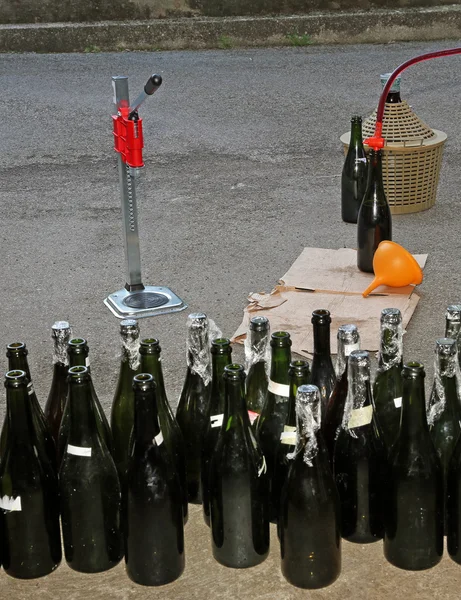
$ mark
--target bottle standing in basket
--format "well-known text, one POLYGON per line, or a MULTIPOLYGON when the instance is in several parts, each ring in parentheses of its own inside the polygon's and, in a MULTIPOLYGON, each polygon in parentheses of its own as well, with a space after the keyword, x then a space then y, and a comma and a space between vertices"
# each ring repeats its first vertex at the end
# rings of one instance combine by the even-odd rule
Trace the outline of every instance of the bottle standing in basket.
POLYGON ((340 504, 329 462, 329 456, 320 431, 321 421, 321 405, 318 388, 311 385, 303 385, 298 388, 296 403, 297 429, 297 439, 295 451, 289 455, 291 465, 282 495, 280 519, 280 533, 282 568, 282 573, 289 582, 297 587, 310 589, 321 588, 333 583, 340 574, 341 566, 340 504))
POLYGON ((336 381, 336 377, 330 353, 330 330, 331 318, 329 310, 319 309, 313 312, 311 321, 313 325, 314 349, 312 365, 311 383, 319 388, 322 405, 322 417, 324 417, 327 404, 336 381))
MULTIPOLYGON (((386 98, 386 103, 395 104, 401 103, 402 101, 400 93, 401 77, 399 76, 394 80, 386 98)), ((392 73, 385 73, 380 76, 382 86, 383 90, 388 80, 392 73)))
POLYGON ((254 566, 265 560, 269 551, 269 523, 267 506, 269 490, 265 459, 252 431, 245 401, 244 384, 245 376, 243 366, 236 364, 225 366, 224 375, 226 390, 226 401, 223 422, 211 461, 210 472, 210 498, 212 547, 213 555, 217 561, 228 567, 243 568, 254 566))
POLYGON ((266 398, 269 380, 268 375, 268 364, 270 361, 270 325, 267 317, 261 316, 255 316, 250 321, 249 331, 245 340, 245 364, 247 376, 246 379, 246 402, 252 424, 256 425, 255 421, 262 411, 266 398))
POLYGON ((351 134, 349 146, 342 172, 341 185, 341 214, 343 222, 353 223, 357 223, 358 212, 365 192, 367 180, 367 157, 363 146, 362 133, 362 118, 359 116, 353 116, 351 120, 351 134))

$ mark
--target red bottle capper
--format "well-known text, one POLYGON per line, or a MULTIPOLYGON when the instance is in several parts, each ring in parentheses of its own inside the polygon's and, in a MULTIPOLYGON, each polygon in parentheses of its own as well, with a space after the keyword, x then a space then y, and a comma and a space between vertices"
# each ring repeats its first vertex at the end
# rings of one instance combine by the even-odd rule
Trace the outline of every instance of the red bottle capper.
POLYGON ((133 168, 140 168, 144 166, 142 151, 144 145, 143 138, 142 119, 138 117, 133 118, 129 118, 132 114, 129 107, 120 107, 119 114, 112 116, 113 122, 114 148, 116 152, 120 153, 123 162, 133 168))

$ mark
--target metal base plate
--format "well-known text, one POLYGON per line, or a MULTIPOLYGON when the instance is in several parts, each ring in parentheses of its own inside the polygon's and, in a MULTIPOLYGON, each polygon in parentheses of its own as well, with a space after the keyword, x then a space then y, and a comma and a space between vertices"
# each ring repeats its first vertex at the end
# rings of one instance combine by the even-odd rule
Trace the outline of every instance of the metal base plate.
POLYGON ((167 314, 177 312, 184 310, 188 306, 181 299, 168 288, 164 287, 146 286, 144 290, 130 292, 125 289, 120 290, 109 295, 104 301, 105 304, 118 319, 151 317, 162 314, 167 314))

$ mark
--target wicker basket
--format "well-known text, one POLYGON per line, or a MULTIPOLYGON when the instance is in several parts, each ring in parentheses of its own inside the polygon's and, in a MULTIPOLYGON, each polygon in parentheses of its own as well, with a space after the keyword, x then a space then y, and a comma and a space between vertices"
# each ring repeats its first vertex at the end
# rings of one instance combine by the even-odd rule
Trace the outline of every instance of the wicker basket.
MULTIPOLYGON (((393 214, 413 213, 431 208, 435 203, 443 150, 447 135, 441 131, 430 129, 412 110, 406 101, 399 103, 385 105, 382 134, 386 142, 383 155, 383 180, 386 196, 393 214)), ((376 111, 363 124, 363 139, 375 135, 376 111)), ((344 152, 347 153, 350 140, 350 131, 340 137, 344 147, 344 152)))

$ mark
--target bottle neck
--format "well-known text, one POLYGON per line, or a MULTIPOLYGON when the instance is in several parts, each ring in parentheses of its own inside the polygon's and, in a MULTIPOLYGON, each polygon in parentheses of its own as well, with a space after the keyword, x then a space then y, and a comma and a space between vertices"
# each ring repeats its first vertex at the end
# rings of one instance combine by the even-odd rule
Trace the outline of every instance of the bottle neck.
POLYGON ((336 373, 337 378, 340 379, 346 371, 348 359, 349 355, 354 351, 359 349, 360 343, 358 342, 347 342, 340 338, 338 338, 337 354, 336 373))
POLYGON ((231 354, 231 347, 223 354, 212 354, 212 376, 211 399, 211 410, 214 415, 217 410, 220 414, 224 411, 225 393, 225 384, 223 376, 225 367, 232 363, 231 354))
POLYGON ((357 121, 353 120, 351 126, 351 132, 350 145, 356 148, 360 148, 363 147, 362 130, 362 125, 361 121, 357 121))
POLYGON ((9 431, 9 439, 14 443, 30 443, 32 439, 32 419, 31 406, 26 383, 16 388, 7 388, 7 415, 9 431))
POLYGON ((392 91, 390 92, 389 92, 386 99, 386 103, 393 103, 391 104, 397 103, 401 103, 402 101, 400 93, 400 91, 392 91))
POLYGON ((428 426, 426 414, 426 408, 424 386, 424 378, 421 376, 413 378, 403 377, 402 410, 401 415, 400 434, 406 437, 411 437, 419 434, 423 432, 428 432, 428 426))
POLYGON ((134 431, 133 435, 135 443, 144 446, 152 446, 153 442, 160 446, 161 441, 158 436, 161 432, 159 423, 156 393, 155 389, 152 388, 145 391, 135 390, 135 408, 134 431))
POLYGON ((375 189, 383 190, 382 169, 382 155, 381 151, 370 150, 368 164, 368 171, 367 188, 372 187, 375 189))
POLYGON ((348 367, 348 390, 347 403, 351 410, 356 410, 368 405, 371 403, 370 394, 370 372, 369 367, 357 365, 354 361, 350 361, 348 367))
POLYGON ((317 433, 319 432, 321 423, 321 404, 319 399, 305 403, 301 403, 297 400, 296 419, 297 442, 294 454, 295 456, 302 452, 304 463, 311 467, 313 466, 313 460, 318 452, 318 448, 317 433))
POLYGON ((427 414, 428 425, 432 426, 445 411, 457 420, 460 410, 458 397, 459 375, 459 368, 457 351, 453 355, 449 356, 436 353, 434 384, 434 389, 431 398, 431 405, 427 414))
POLYGON ((381 332, 380 347, 378 363, 379 368, 383 371, 388 370, 393 366, 401 367, 403 358, 403 333, 401 324, 389 324, 383 323, 381 326, 381 332))
POLYGON ((326 356, 330 357, 330 323, 324 323, 320 324, 315 322, 313 326, 314 348, 314 355, 322 356, 326 356))
POLYGON ((255 363, 266 361, 268 357, 269 338, 268 331, 250 331, 249 338, 249 342, 245 344, 246 366, 247 371, 255 363))
POLYGON ((275 382, 284 384, 288 384, 289 377, 288 375, 289 365, 291 361, 291 352, 289 347, 272 347, 271 366, 271 372, 270 379, 275 382))
POLYGON ((165 389, 162 369, 161 362, 161 356, 159 352, 153 352, 155 353, 142 354, 140 359, 141 363, 141 371, 144 373, 148 373, 153 376, 157 386, 157 392, 158 394, 162 393, 163 395, 165 389))
POLYGON ((246 408, 244 390, 244 378, 232 379, 225 377, 225 391, 226 399, 224 417, 224 424, 227 430, 233 428, 239 423, 247 424, 250 427, 249 417, 246 408))
POLYGON ((89 380, 79 382, 71 381, 69 387, 69 414, 70 420, 69 429, 68 444, 81 447, 91 447, 98 436, 96 417, 94 411, 90 385, 89 380))
POLYGON ((445 337, 447 338, 451 338, 456 340, 460 337, 461 331, 461 322, 459 321, 455 321, 447 319, 446 318, 445 337))
POLYGON ((129 332, 121 335, 121 340, 122 344, 121 351, 121 363, 127 363, 130 370, 134 372, 139 368, 140 361, 139 350, 139 335, 137 331, 135 332, 129 332))
POLYGON ((208 328, 192 329, 189 332, 189 337, 187 347, 187 360, 190 373, 198 375, 203 381, 206 386, 210 383, 212 377, 211 366, 211 356, 208 338, 208 328))
POLYGON ((28 363, 27 354, 23 352, 11 352, 8 358, 8 371, 15 370, 21 370, 25 372, 29 382, 31 381, 31 377, 28 363))
POLYGON ((288 412, 287 425, 292 426, 296 426, 296 399, 298 388, 302 385, 306 385, 310 377, 310 373, 308 369, 300 371, 301 370, 290 371, 290 385, 289 408, 288 412))
POLYGON ((69 368, 79 366, 85 366, 89 368, 89 364, 90 362, 88 358, 89 352, 88 348, 86 348, 82 351, 77 353, 68 350, 68 360, 69 368))

